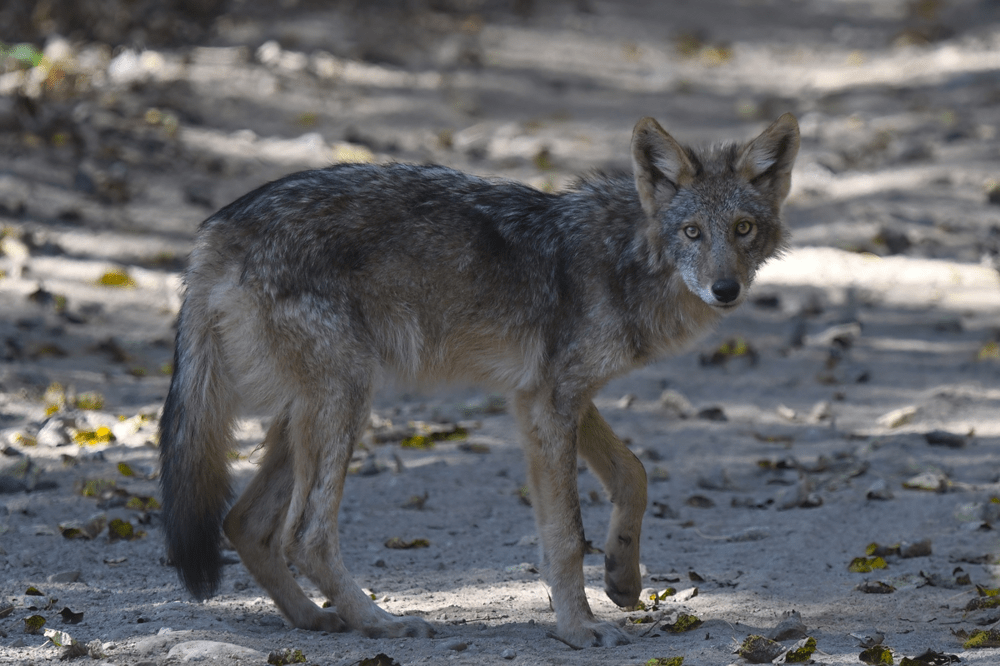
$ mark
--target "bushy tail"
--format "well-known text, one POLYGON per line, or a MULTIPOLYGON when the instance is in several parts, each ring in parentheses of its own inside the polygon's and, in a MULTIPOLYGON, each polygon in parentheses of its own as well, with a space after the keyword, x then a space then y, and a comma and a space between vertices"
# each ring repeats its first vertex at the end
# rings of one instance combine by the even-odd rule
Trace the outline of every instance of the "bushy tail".
POLYGON ((227 455, 232 447, 233 389, 223 363, 223 352, 210 320, 193 305, 190 295, 180 314, 174 360, 174 370, 160 425, 161 492, 168 558, 177 567, 180 578, 191 593, 200 600, 212 596, 217 590, 221 575, 221 525, 231 494, 227 455))

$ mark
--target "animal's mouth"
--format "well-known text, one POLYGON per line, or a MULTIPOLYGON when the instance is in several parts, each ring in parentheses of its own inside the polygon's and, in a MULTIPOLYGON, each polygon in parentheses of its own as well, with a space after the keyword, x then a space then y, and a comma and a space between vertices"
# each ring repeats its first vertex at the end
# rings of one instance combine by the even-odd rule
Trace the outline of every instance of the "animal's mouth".
POLYGON ((722 311, 729 311, 733 310, 738 307, 741 303, 740 302, 724 303, 711 303, 710 305, 715 308, 722 311))

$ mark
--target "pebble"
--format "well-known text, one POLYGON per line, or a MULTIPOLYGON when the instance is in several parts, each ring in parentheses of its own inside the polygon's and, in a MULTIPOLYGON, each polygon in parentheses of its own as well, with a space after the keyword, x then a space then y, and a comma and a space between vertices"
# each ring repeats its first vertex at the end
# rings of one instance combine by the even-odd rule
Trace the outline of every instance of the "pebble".
POLYGON ((916 417, 918 410, 916 406, 911 405, 894 410, 889 412, 877 419, 878 425, 889 428, 896 428, 911 422, 916 417))
POLYGON ((69 432, 69 428, 76 427, 75 419, 71 417, 55 416, 48 419, 38 432, 36 439, 38 445, 48 447, 58 447, 68 445, 72 443, 72 438, 69 432))
POLYGON ((689 418, 695 414, 695 410, 693 406, 684 395, 675 390, 667 389, 661 395, 659 399, 660 406, 673 417, 684 419, 689 418))
POLYGON ((444 649, 452 650, 458 652, 464 651, 468 648, 468 644, 466 642, 459 640, 454 640, 448 642, 444 644, 444 649))
POLYGON ((65 571, 54 574, 47 577, 47 582, 52 583, 70 583, 78 581, 81 574, 81 570, 73 570, 69 571, 65 571))
POLYGON ((171 648, 167 655, 167 660, 174 660, 182 662, 211 661, 233 663, 245 661, 252 661, 263 662, 268 657, 262 652, 238 645, 214 641, 197 640, 180 643, 171 648))
POLYGON ((870 500, 888 500, 893 498, 893 494, 888 485, 884 479, 877 479, 869 487, 866 493, 866 498, 870 500))
POLYGON ((512 649, 509 648, 502 651, 501 657, 505 659, 510 660, 514 659, 518 654, 512 649))
POLYGON ((801 614, 794 610, 784 612, 782 621, 769 633, 768 638, 776 641, 795 640, 803 638, 807 635, 807 629, 801 618, 801 614))

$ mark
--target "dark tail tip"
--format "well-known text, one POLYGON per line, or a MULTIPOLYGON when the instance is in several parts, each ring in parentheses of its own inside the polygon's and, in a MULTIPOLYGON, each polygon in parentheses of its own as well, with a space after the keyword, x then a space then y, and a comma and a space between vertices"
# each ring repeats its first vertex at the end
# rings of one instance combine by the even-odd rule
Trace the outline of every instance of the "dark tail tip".
POLYGON ((178 530, 167 530, 173 538, 168 537, 169 550, 168 555, 170 563, 177 568, 179 577, 185 586, 196 599, 203 600, 212 596, 217 592, 220 584, 222 562, 220 544, 220 525, 218 519, 203 518, 195 525, 189 524, 178 530))
POLYGON ((221 544, 222 520, 230 494, 225 456, 203 444, 201 450, 193 450, 198 439, 189 432, 185 409, 178 397, 180 393, 175 376, 160 421, 160 442, 162 511, 169 563, 177 568, 180 578, 189 591, 200 600, 210 597, 218 590, 221 577, 221 544))

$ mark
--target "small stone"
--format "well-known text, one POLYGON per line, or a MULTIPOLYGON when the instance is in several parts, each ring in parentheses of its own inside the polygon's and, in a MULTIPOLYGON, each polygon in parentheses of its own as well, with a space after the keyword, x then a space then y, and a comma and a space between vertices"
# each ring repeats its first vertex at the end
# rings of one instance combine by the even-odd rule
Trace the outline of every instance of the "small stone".
POLYGON ((616 402, 616 406, 620 409, 627 409, 635 402, 636 396, 631 393, 626 394, 616 402))
POLYGON ((244 662, 252 662, 260 663, 266 660, 266 655, 259 651, 237 645, 214 641, 197 640, 180 643, 171 648, 167 655, 167 659, 182 662, 211 661, 220 663, 224 661, 229 663, 244 662))
POLYGON ((797 640, 803 638, 807 635, 807 630, 798 611, 792 610, 784 612, 782 621, 772 630, 768 636, 773 641, 797 640))
POLYGON ((53 574, 47 577, 47 581, 50 583, 71 583, 79 580, 81 573, 79 570, 73 570, 69 571, 66 571, 53 574))
POLYGON ((453 640, 445 643, 444 648, 450 650, 458 652, 464 651, 468 648, 468 644, 466 642, 459 640, 453 640))
POLYGON ((797 413, 792 409, 785 405, 781 404, 776 408, 776 413, 783 418, 789 421, 797 421, 797 413))
POLYGON ((679 391, 668 389, 663 391, 659 399, 660 406, 672 416, 676 418, 686 419, 694 415, 695 410, 692 404, 679 391))
POLYGON ((39 431, 36 440, 39 446, 52 447, 66 446, 72 443, 72 438, 68 429, 76 427, 76 422, 72 417, 58 416, 53 416, 46 421, 39 431))
POLYGON ((935 492, 945 492, 951 485, 946 475, 940 472, 929 471, 917 475, 907 480, 902 484, 904 488, 916 490, 923 490, 935 492))
POLYGON ((869 487, 866 493, 866 498, 870 500, 888 500, 893 498, 893 494, 884 479, 876 479, 869 487))
POLYGON ((513 649, 507 648, 501 652, 501 657, 504 659, 511 660, 517 657, 517 653, 513 649))
POLYGON ((884 415, 877 420, 878 424, 884 427, 891 428, 897 428, 910 422, 914 419, 918 412, 917 407, 911 405, 894 410, 884 415))
POLYGON ((819 346, 833 346, 843 349, 847 349, 851 347, 856 339, 860 336, 862 332, 860 323, 856 322, 851 322, 832 326, 815 335, 807 336, 807 343, 819 346))
POLYGON ((369 454, 365 459, 358 470, 358 475, 363 476, 373 476, 379 474, 382 470, 378 464, 376 456, 373 454, 369 454))
POLYGON ((829 420, 832 416, 832 407, 830 401, 819 401, 813 406, 806 420, 810 423, 818 423, 829 420))
POLYGON ((915 543, 908 543, 904 542, 900 547, 900 557, 905 558, 910 558, 930 556, 932 553, 931 541, 926 539, 915 543))
POLYGON ((991 187, 987 193, 987 201, 989 204, 1000 205, 1000 185, 995 185, 991 187))
POLYGON ((697 418, 707 420, 721 422, 729 421, 723 409, 718 406, 709 406, 698 411, 697 418))

